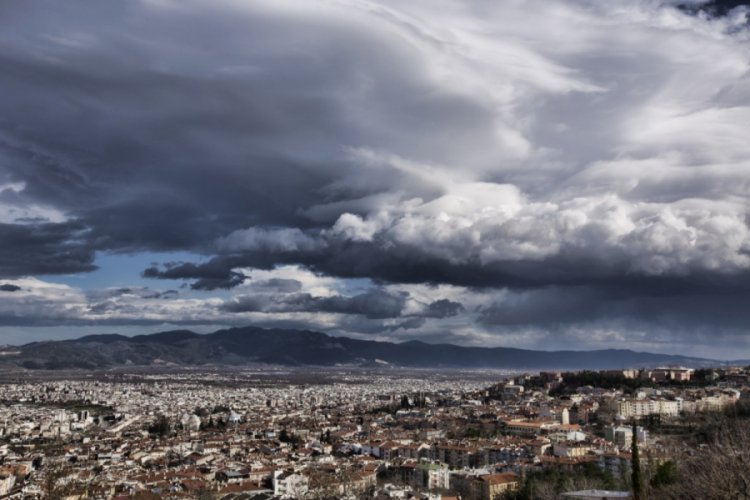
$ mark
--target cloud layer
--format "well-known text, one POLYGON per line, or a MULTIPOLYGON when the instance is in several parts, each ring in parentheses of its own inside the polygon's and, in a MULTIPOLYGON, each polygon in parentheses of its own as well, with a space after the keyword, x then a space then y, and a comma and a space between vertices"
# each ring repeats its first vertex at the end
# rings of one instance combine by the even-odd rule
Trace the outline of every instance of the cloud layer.
POLYGON ((745 348, 750 250, 748 218, 750 186, 750 40, 747 8, 723 2, 660 2, 655 0, 462 2, 451 0, 297 2, 282 0, 252 2, 143 0, 119 4, 72 1, 60 3, 30 1, 4 7, 0 22, 0 289, 5 324, 196 322, 216 324, 250 321, 307 324, 338 333, 514 345, 583 347, 582 337, 607 345, 648 347, 648 331, 666 345, 716 344, 745 348), (51 277, 95 270, 97 252, 131 253, 181 251, 203 256, 191 262, 164 262, 145 267, 141 276, 189 287, 176 292, 116 286, 109 291, 56 287, 51 277), (288 275, 290 268, 327 281, 321 290, 288 275), (29 306, 36 299, 52 307, 48 316, 29 306))

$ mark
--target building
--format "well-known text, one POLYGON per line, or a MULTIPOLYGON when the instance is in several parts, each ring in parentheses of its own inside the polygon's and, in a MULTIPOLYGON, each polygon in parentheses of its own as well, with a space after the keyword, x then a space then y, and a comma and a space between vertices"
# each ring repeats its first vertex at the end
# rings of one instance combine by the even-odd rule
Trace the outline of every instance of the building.
POLYGON ((675 400, 651 399, 623 400, 618 403, 618 414, 625 418, 629 418, 633 417, 638 418, 650 415, 677 416, 684 410, 684 401, 680 398, 675 398, 675 400))
POLYGON ((273 478, 274 495, 283 498, 289 498, 289 499, 302 497, 307 493, 309 488, 308 483, 308 479, 303 475, 292 472, 284 471, 275 471, 273 478))
MULTIPOLYGON (((615 444, 619 449, 626 449, 631 446, 632 440, 632 427, 626 426, 608 426, 605 430, 605 439, 615 444)), ((648 432, 642 427, 638 426, 636 429, 636 435, 638 443, 646 443, 648 436, 648 432)))
POLYGON ((505 492, 518 489, 519 482, 517 474, 511 473, 498 473, 479 476, 482 484, 482 498, 489 500, 499 500, 504 496, 505 492))

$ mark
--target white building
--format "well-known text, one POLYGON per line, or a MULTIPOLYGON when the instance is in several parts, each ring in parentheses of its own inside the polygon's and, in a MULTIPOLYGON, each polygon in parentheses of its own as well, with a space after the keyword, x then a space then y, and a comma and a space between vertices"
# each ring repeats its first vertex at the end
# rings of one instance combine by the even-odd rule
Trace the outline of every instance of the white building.
POLYGON ((274 495, 283 498, 294 499, 302 497, 309 491, 308 478, 303 475, 292 472, 280 471, 275 471, 273 478, 274 495))
POLYGON ((8 495, 12 489, 15 484, 16 479, 15 475, 11 474, 0 473, 0 496, 8 495))
POLYGON ((625 418, 636 417, 640 417, 657 414, 664 416, 678 416, 684 409, 684 404, 682 398, 676 398, 675 400, 653 399, 641 399, 620 401, 618 404, 618 414, 625 418))
MULTIPOLYGON (((613 443, 621 449, 626 449, 630 447, 632 443, 632 427, 624 426, 610 426, 605 429, 605 439, 613 443)), ((644 443, 647 441, 648 435, 647 431, 642 427, 638 426, 636 429, 636 435, 638 443, 644 443)))

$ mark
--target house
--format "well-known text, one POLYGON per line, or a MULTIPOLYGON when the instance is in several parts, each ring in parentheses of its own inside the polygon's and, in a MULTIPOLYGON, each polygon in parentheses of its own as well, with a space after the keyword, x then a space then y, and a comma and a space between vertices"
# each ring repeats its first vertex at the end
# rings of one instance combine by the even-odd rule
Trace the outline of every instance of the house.
POLYGON ((273 481, 274 495, 283 498, 298 498, 305 495, 308 491, 309 487, 307 476, 293 472, 285 471, 274 471, 273 481))
POLYGON ((13 473, 2 471, 4 472, 0 472, 0 496, 7 495, 11 490, 15 484, 16 477, 13 473))
POLYGON ((498 500, 502 498, 506 491, 510 491, 518 489, 519 485, 518 475, 508 472, 506 473, 491 474, 478 476, 482 483, 482 490, 483 498, 490 500, 498 500))
POLYGON ((499 500, 504 496, 506 492, 517 489, 519 484, 518 476, 513 473, 475 474, 462 471, 451 474, 451 490, 458 492, 462 498, 489 500, 499 500))
POLYGON ((533 437, 541 435, 543 431, 549 430, 552 427, 550 422, 535 421, 531 422, 527 421, 504 421, 504 428, 506 432, 510 434, 528 437, 533 437))

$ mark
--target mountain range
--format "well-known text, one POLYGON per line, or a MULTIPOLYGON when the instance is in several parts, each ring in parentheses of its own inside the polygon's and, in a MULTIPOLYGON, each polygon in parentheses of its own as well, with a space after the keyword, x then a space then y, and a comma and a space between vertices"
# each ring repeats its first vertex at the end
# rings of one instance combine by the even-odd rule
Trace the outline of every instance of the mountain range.
POLYGON ((34 342, 20 346, 0 348, 0 364, 33 369, 104 369, 125 366, 160 366, 243 365, 257 363, 293 366, 386 366, 430 368, 556 369, 611 369, 668 365, 696 366, 718 366, 719 361, 681 356, 611 349, 588 351, 545 351, 498 347, 467 347, 449 344, 430 344, 419 341, 399 343, 374 341, 330 336, 323 333, 304 330, 268 329, 251 326, 219 330, 209 334, 199 334, 185 329, 130 337, 116 334, 86 336, 73 340, 34 342))

